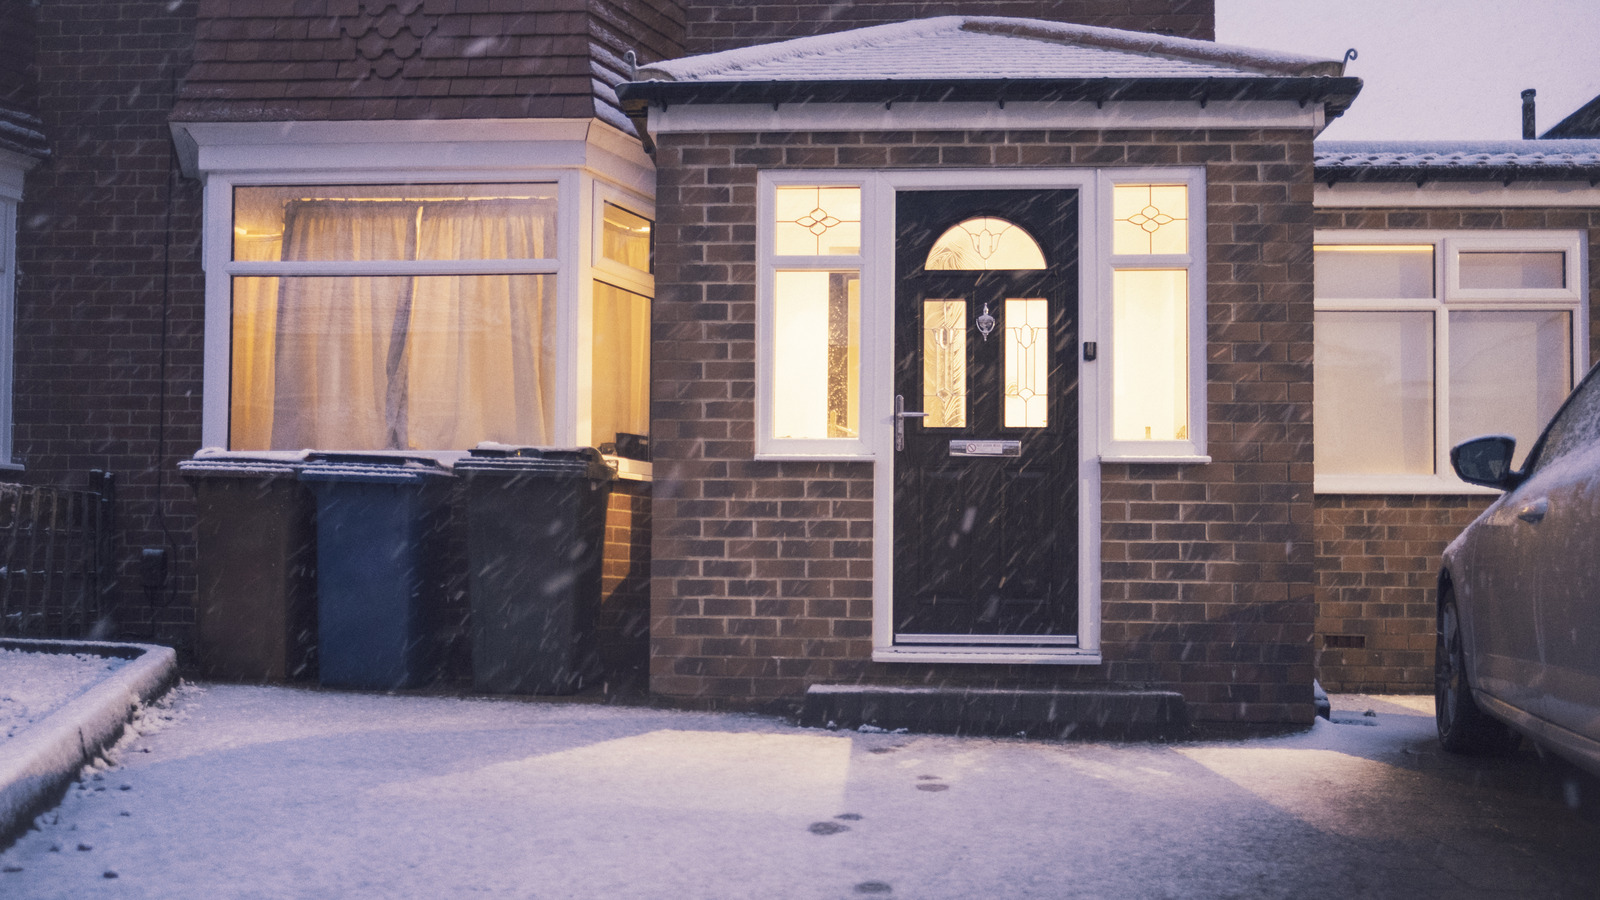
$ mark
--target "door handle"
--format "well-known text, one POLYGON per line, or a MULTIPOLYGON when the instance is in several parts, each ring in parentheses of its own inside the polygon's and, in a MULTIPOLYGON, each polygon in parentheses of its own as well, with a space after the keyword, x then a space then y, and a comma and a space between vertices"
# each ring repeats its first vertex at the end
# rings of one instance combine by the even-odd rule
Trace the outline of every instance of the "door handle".
POLYGON ((1548 511, 1548 498, 1540 498, 1522 506, 1517 512, 1517 518, 1525 522, 1536 524, 1544 518, 1548 511))
POLYGON ((901 451, 905 450, 905 419, 910 418, 922 418, 928 416, 927 412, 905 411, 905 401, 903 395, 897 394, 894 399, 894 409, 893 413, 895 440, 895 451, 901 451))

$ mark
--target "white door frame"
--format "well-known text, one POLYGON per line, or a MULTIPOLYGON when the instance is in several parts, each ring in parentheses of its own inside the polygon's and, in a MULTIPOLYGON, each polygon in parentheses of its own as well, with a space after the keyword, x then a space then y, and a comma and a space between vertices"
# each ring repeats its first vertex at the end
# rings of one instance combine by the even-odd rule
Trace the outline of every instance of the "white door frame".
POLYGON ((1100 363, 1079 362, 1078 475, 1078 639, 1076 645, 1030 645, 1027 638, 977 637, 958 645, 896 644, 893 627, 894 460, 892 406, 896 350, 893 339, 897 279, 894 217, 896 196, 901 191, 928 190, 1075 189, 1079 192, 1078 251, 1078 341, 1104 342, 1100 319, 1102 279, 1098 173, 1095 169, 1012 170, 942 169, 875 173, 863 200, 872 210, 870 221, 881 224, 863 236, 863 257, 876 263, 863 272, 868 295, 877 299, 866 313, 876 319, 872 332, 882 336, 869 356, 875 395, 865 398, 867 415, 881 427, 873 429, 874 482, 873 660, 887 662, 1094 664, 1101 662, 1100 647, 1100 470, 1098 440, 1101 398, 1100 363))

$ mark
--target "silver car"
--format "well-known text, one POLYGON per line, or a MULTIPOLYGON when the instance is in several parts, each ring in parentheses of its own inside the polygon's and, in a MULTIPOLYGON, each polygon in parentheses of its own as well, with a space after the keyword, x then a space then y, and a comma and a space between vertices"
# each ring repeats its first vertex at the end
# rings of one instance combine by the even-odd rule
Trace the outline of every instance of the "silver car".
POLYGON ((1583 379, 1535 443, 1521 471, 1512 469, 1515 440, 1506 436, 1482 437, 1459 444, 1451 452, 1452 465, 1462 480, 1506 492, 1446 548, 1439 580, 1435 699, 1438 734, 1445 750, 1472 753, 1510 752, 1526 737, 1600 776, 1600 381, 1598 365, 1583 379))

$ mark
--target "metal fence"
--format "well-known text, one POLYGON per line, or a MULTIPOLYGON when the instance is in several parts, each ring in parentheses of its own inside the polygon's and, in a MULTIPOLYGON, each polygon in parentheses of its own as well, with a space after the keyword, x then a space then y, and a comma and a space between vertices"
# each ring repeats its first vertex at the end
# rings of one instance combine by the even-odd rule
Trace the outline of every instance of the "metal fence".
POLYGON ((82 638, 95 636, 98 624, 109 621, 117 586, 112 543, 113 527, 114 478, 110 472, 92 471, 89 490, 71 490, 0 483, 0 636, 46 638, 82 638))

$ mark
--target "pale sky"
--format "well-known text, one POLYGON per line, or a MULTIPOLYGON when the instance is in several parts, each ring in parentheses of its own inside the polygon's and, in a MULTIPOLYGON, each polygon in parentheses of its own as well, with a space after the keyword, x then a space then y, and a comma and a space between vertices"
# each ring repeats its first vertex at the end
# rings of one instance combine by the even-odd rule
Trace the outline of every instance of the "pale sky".
POLYGON ((1537 127, 1539 134, 1600 93, 1600 0, 1216 0, 1218 42, 1340 59, 1351 46, 1359 51, 1345 73, 1363 79, 1365 85, 1350 110, 1323 133, 1328 140, 1473 139, 1513 140, 1521 137, 1521 89, 1537 88, 1537 127))

